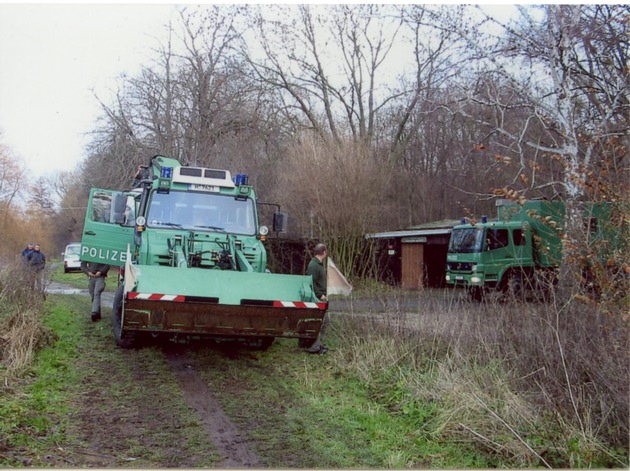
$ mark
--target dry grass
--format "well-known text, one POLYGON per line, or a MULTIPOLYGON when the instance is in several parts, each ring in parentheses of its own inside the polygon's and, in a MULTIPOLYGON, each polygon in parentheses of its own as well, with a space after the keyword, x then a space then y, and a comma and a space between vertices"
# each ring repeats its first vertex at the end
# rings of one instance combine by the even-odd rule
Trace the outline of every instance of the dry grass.
POLYGON ((384 375, 391 384, 401 384, 419 401, 426 404, 440 403, 436 413, 425 426, 434 434, 469 441, 476 441, 491 452, 510 457, 519 466, 571 467, 588 463, 600 465, 603 456, 611 455, 608 463, 617 466, 627 465, 628 455, 629 349, 628 326, 621 311, 612 314, 593 305, 574 301, 564 304, 472 304, 445 293, 441 299, 420 293, 421 312, 405 312, 405 300, 389 300, 386 312, 363 313, 355 318, 340 318, 344 362, 370 384, 381 382, 384 375))
POLYGON ((47 342, 48 332, 41 322, 41 313, 32 309, 17 312, 11 316, 8 325, 8 331, 2 335, 2 364, 6 367, 9 372, 18 372, 22 371, 30 365, 38 349, 47 342))
POLYGON ((42 323, 44 298, 43 293, 31 288, 30 273, 14 260, 10 263, 5 263, 0 272, 0 333, 0 363, 2 367, 0 373, 4 372, 5 378, 3 382, 6 384, 9 376, 13 376, 22 372, 31 364, 36 352, 41 346, 46 344, 49 338, 49 331, 42 323))

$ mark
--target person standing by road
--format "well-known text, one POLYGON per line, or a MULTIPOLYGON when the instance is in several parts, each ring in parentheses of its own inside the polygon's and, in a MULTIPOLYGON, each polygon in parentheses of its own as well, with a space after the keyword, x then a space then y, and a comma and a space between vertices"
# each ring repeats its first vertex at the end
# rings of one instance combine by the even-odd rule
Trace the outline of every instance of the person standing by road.
MULTIPOLYGON (((307 268, 306 274, 312 276, 315 295, 321 301, 328 302, 327 293, 327 273, 324 262, 327 256, 327 249, 325 244, 320 243, 315 246, 313 251, 314 255, 307 268)), ((321 343, 329 323, 329 314, 326 312, 323 319, 319 335, 313 344, 307 351, 312 354, 324 354, 329 350, 321 343)))
POLYGON ((31 252, 27 256, 28 265, 31 271, 32 281, 32 288, 42 292, 44 287, 43 272, 46 265, 46 256, 41 250, 41 244, 35 243, 31 252))
POLYGON ((81 261, 81 269, 88 277, 89 282, 88 287, 92 302, 91 313, 91 319, 94 323, 101 319, 101 295, 106 286, 105 279, 110 268, 110 265, 91 262, 81 261))
POLYGON ((24 264, 28 263, 28 260, 30 255, 34 249, 34 244, 31 242, 29 242, 26 247, 22 250, 21 255, 21 259, 24 264))

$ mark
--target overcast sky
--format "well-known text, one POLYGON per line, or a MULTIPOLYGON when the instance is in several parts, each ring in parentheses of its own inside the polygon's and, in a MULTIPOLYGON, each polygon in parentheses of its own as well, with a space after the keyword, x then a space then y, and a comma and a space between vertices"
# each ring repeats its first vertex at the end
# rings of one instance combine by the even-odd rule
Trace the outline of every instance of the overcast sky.
POLYGON ((35 176, 50 176, 59 171, 73 170, 84 157, 85 133, 92 130, 99 108, 95 93, 107 101, 111 91, 115 90, 117 77, 124 73, 132 74, 152 56, 150 49, 158 44, 156 37, 162 36, 175 7, 167 4, 0 4, 0 143, 6 145, 27 164, 35 176))
MULTIPOLYGON (((117 78, 124 73, 132 75, 154 55, 151 51, 165 35, 166 26, 176 11, 176 6, 167 3, 105 4, 76 3, 72 4, 8 4, 0 0, 0 143, 5 145, 28 165, 34 177, 54 176, 55 172, 73 170, 85 156, 86 133, 92 130, 100 110, 95 94, 109 104, 112 93, 117 87, 117 78)), ((497 8, 496 3, 490 9, 499 13, 504 8, 497 8)))

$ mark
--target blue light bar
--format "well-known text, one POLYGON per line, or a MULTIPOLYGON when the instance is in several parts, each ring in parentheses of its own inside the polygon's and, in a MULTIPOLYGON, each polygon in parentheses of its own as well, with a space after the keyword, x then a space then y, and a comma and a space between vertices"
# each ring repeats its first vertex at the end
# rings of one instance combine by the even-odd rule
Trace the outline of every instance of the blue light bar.
POLYGON ((234 182, 237 186, 246 185, 248 184, 248 175, 246 174, 236 174, 233 179, 234 182))

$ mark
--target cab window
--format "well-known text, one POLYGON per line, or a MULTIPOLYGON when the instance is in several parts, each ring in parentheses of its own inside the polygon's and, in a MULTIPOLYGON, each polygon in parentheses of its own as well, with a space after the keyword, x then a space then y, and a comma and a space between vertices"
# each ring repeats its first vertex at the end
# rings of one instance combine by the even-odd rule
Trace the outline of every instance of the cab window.
POLYGON ((508 233, 507 229, 488 229, 487 232, 486 250, 494 250, 500 248, 506 247, 508 244, 508 233))
POLYGON ((110 217, 112 205, 112 196, 111 192, 98 191, 93 193, 91 205, 91 214, 90 216, 92 221, 101 222, 110 222, 110 217))
POLYGON ((525 246, 526 244, 526 238, 525 233, 526 232, 521 229, 514 229, 512 234, 513 236, 514 245, 517 246, 525 246))

